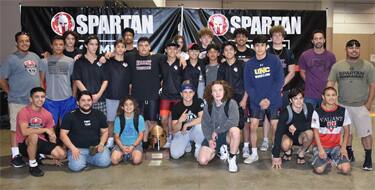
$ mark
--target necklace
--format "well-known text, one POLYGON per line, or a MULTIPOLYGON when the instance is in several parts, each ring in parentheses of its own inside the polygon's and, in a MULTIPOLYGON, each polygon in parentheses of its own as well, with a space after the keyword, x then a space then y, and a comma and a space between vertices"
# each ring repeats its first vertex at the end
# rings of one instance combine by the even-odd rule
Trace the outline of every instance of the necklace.
POLYGON ((279 58, 280 56, 283 52, 283 50, 284 48, 281 49, 280 53, 277 53, 277 49, 276 51, 274 48, 272 48, 275 55, 277 55, 279 58))

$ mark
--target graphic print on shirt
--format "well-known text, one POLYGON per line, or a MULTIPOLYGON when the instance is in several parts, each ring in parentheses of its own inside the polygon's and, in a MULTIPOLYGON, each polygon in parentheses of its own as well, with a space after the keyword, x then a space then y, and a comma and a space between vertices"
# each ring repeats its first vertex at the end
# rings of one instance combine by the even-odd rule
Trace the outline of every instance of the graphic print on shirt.
POLYGON ((152 60, 150 59, 148 60, 136 60, 136 70, 151 70, 151 68, 152 60))
POLYGON ((29 74, 34 76, 35 74, 36 76, 37 70, 37 64, 32 60, 28 60, 24 62, 24 66, 26 70, 29 74))
POLYGON ((32 117, 29 122, 29 128, 33 128, 35 129, 42 128, 43 126, 43 120, 41 118, 37 117, 32 117))

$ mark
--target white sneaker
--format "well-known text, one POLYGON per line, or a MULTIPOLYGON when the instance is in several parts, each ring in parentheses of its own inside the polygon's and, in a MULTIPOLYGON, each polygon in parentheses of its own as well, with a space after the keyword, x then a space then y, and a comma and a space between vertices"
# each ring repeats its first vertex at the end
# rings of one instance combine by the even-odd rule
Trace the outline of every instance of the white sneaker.
POLYGON ((192 149, 191 143, 189 142, 185 148, 185 152, 188 153, 190 153, 192 149))
POLYGON ((220 159, 223 160, 227 160, 229 158, 229 154, 228 150, 227 145, 222 145, 220 148, 220 159))
POLYGON ((259 160, 259 156, 257 155, 251 154, 249 157, 244 160, 245 165, 246 164, 250 164, 259 160))
POLYGON ((238 170, 237 164, 236 161, 236 155, 231 158, 228 158, 228 168, 229 172, 237 172, 238 170))
POLYGON ((267 151, 269 147, 268 141, 264 141, 264 139, 260 147, 261 152, 262 151, 267 151))
POLYGON ((250 156, 250 152, 249 147, 243 147, 243 151, 242 149, 243 153, 242 157, 244 158, 248 158, 250 156))
POLYGON ((112 138, 108 138, 106 146, 108 148, 113 148, 114 146, 114 139, 112 138))

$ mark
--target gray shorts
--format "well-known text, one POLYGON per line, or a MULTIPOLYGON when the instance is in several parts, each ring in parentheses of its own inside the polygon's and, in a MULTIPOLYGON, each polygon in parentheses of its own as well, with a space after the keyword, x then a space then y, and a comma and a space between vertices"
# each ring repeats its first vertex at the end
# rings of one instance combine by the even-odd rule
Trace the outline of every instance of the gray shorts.
MULTIPOLYGON (((143 149, 141 144, 140 144, 136 146, 133 151, 136 151, 134 150, 138 151, 143 152, 143 149)), ((117 151, 122 152, 122 151, 118 145, 115 145, 115 146, 112 151, 113 153, 113 151, 117 151)))
POLYGON ((120 102, 119 100, 106 99, 106 105, 107 117, 107 121, 113 122, 114 121, 117 114, 117 110, 120 102))
POLYGON ((323 159, 322 160, 319 156, 319 151, 317 147, 315 146, 313 149, 313 160, 312 164, 314 168, 317 168, 327 164, 327 163, 331 163, 335 165, 339 165, 345 163, 349 163, 350 161, 345 157, 341 157, 340 152, 340 146, 337 146, 333 148, 324 149, 327 155, 327 158, 323 159))
POLYGON ((362 137, 366 137, 372 134, 372 123, 370 113, 365 106, 362 106, 356 107, 341 105, 346 108, 349 114, 352 123, 351 131, 353 127, 357 130, 356 131, 357 136, 362 137))

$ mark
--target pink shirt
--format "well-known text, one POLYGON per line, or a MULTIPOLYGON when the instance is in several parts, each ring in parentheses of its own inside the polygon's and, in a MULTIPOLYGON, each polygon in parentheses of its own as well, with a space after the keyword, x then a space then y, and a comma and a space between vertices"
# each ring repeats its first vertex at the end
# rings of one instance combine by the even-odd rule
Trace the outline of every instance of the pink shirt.
MULTIPOLYGON (((23 108, 20 111, 17 116, 16 136, 16 140, 18 144, 23 142, 25 138, 22 134, 20 126, 21 123, 27 123, 29 128, 36 128, 34 129, 41 128, 52 128, 55 126, 53 118, 50 112, 43 108, 39 111, 36 111, 32 110, 31 105, 28 105, 23 108)), ((45 134, 39 134, 39 138, 45 141, 46 141, 46 139, 45 134)))

